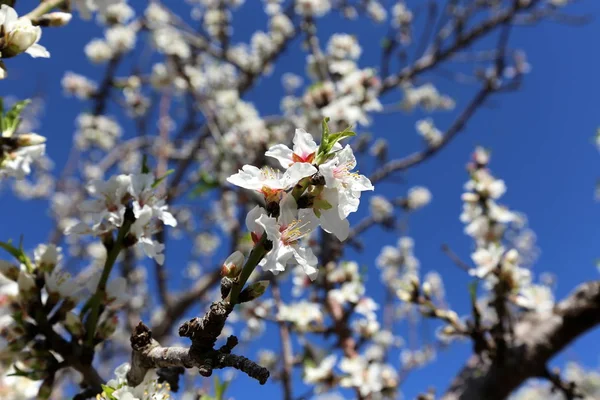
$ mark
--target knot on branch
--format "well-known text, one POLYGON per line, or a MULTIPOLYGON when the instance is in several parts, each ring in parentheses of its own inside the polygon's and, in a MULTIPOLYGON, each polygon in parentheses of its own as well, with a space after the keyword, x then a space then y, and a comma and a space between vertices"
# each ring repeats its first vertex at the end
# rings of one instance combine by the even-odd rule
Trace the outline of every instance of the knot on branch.
POLYGON ((192 341, 192 346, 190 350, 199 353, 203 353, 213 349, 218 336, 220 335, 224 327, 226 321, 233 308, 232 304, 221 301, 212 303, 208 312, 202 317, 196 317, 182 324, 179 329, 179 335, 183 337, 189 337, 192 341))
POLYGON ((135 327, 130 339, 131 344, 133 351, 140 351, 152 343, 152 334, 150 328, 145 325, 141 320, 136 327, 135 327))

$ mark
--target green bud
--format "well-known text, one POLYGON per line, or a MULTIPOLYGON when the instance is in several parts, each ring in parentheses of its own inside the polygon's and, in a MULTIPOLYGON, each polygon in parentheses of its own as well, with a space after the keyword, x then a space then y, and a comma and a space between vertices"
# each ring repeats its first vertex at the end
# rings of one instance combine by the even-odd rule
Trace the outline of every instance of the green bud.
POLYGON ((262 281, 254 282, 248 286, 240 293, 238 301, 240 303, 248 302, 253 300, 263 295, 269 285, 269 281, 264 280, 262 281))
POLYGON ((65 328, 75 337, 82 337, 84 334, 84 328, 83 324, 81 320, 77 315, 70 311, 66 313, 64 323, 65 328))
POLYGON ((99 325, 96 333, 96 337, 101 340, 104 340, 110 337, 116 330, 118 323, 118 318, 116 314, 110 314, 101 321, 99 325))
POLYGON ((233 279, 237 277, 241 273, 245 259, 243 254, 239 251, 236 251, 228 257, 223 264, 221 270, 221 275, 225 277, 233 279))

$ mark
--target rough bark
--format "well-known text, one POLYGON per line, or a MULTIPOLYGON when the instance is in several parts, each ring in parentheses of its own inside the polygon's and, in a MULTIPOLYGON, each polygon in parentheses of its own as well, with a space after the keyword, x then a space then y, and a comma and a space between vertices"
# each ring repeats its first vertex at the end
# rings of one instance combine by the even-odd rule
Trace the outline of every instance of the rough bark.
POLYGON ((472 356, 454 380, 446 393, 442 396, 442 400, 499 400, 507 398, 510 394, 529 378, 543 376, 548 361, 577 338, 600 323, 600 280, 580 285, 572 294, 558 304, 551 312, 527 315, 515 325, 515 338, 507 344, 506 356, 501 360, 492 360, 477 356, 472 356))

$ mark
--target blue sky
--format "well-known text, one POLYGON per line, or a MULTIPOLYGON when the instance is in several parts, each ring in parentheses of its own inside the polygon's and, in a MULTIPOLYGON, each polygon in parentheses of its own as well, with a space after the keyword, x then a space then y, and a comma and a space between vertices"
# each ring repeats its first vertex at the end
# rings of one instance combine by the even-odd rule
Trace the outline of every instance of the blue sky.
MULTIPOLYGON (((433 192, 433 203, 410 217, 409 233, 416 241, 415 255, 420 259, 423 273, 434 269, 443 275, 450 304, 464 314, 468 309, 467 283, 471 280, 440 252, 441 243, 446 243, 465 260, 473 247, 459 220, 462 186, 466 179, 465 164, 476 144, 491 148, 493 153, 491 167, 495 175, 505 180, 508 190, 502 203, 527 214, 531 228, 536 232, 541 255, 534 267, 534 273, 551 272, 558 276, 557 297, 561 298, 582 281, 599 278, 595 262, 600 256, 597 223, 600 219, 600 205, 594 200, 594 186, 600 175, 600 156, 591 139, 600 123, 597 94, 600 90, 600 54, 598 50, 600 2, 584 0, 571 9, 594 16, 592 23, 576 27, 550 23, 515 29, 511 38, 512 47, 526 50, 532 69, 520 91, 496 96, 473 118, 464 132, 434 158, 402 175, 403 182, 377 184, 375 194, 401 196, 412 185, 425 185, 433 192)), ((55 161, 57 173, 64 164, 74 129, 74 118, 89 105, 63 96, 60 81, 65 71, 71 70, 100 80, 103 67, 90 66, 83 53, 83 46, 93 37, 102 35, 96 24, 75 19, 66 29, 45 29, 42 43, 53 53, 49 60, 36 60, 23 56, 8 60, 9 79, 0 83, 0 95, 14 95, 22 99, 39 91, 45 92, 46 107, 39 133, 48 138, 48 154, 55 161)), ((50 226, 44 201, 20 201, 4 189, 0 194, 3 207, 0 223, 0 239, 16 238, 23 233, 29 247, 45 240, 50 226)), ((440 354, 436 363, 413 373, 402 388, 409 399, 431 385, 443 390, 469 353, 469 346, 459 344, 440 354)), ((416 112, 412 114, 387 114, 376 117, 369 131, 390 141, 390 157, 402 156, 421 148, 413 123, 423 115, 416 112)), ((278 111, 278 102, 283 92, 280 83, 281 74, 289 71, 302 72, 304 56, 297 43, 281 59, 273 74, 247 95, 265 116, 278 111)), ((386 30, 371 23, 342 23, 336 18, 328 18, 321 24, 323 41, 333 32, 356 33, 364 47, 360 65, 379 65, 379 36, 386 30)), ((369 267, 367 293, 377 298, 379 285, 374 260, 383 244, 395 244, 398 236, 375 228, 363 239, 367 249, 359 254, 349 251, 345 256, 369 267)), ((233 17, 237 24, 234 37, 245 41, 255 29, 266 29, 258 2, 252 1, 233 17)), ((594 352, 585 351, 598 336, 598 330, 583 338, 559 357, 558 364, 566 360, 577 360, 592 368, 600 364, 594 352)), ((230 395, 254 394, 277 399, 280 387, 270 382, 264 389, 245 377, 241 377, 231 386, 230 395)), ((434 75, 429 75, 433 82, 457 100, 457 111, 466 104, 477 87, 460 86, 434 75)), ((277 334, 269 331, 258 344, 279 351, 277 334)), ((433 114, 436 123, 442 129, 450 124, 457 112, 433 114)), ((368 174, 373 167, 368 160, 359 170, 368 174)), ((398 100, 398 95, 391 95, 382 101, 388 104, 398 100)), ((353 220, 358 221, 367 210, 366 203, 353 220)), ((177 255, 170 254, 169 265, 178 265, 177 255)), ((177 1, 173 8, 183 10, 186 6, 177 1)), ((109 114, 119 114, 114 104, 109 109, 109 114)), ((391 361, 398 362, 395 354, 391 361)))

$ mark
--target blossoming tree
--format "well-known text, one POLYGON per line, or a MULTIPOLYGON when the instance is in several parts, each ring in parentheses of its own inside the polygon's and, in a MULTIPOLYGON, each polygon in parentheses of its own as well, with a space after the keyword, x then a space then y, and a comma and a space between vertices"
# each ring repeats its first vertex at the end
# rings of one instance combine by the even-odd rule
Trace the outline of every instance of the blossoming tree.
POLYGON ((436 354, 457 340, 471 341, 473 354, 448 387, 423 389, 420 399, 595 399, 600 398, 600 374, 570 363, 560 372, 548 367, 549 361, 577 338, 600 323, 600 281, 585 282, 564 299, 556 300, 548 278, 532 270, 536 257, 535 237, 524 216, 501 203, 507 185, 493 174, 490 151, 477 146, 467 167, 460 219, 473 244, 470 260, 463 260, 448 247, 443 250, 473 283, 462 294, 471 306, 465 310, 453 309, 446 298, 442 274, 421 272, 414 239, 407 235, 406 217, 429 204, 432 194, 418 185, 392 198, 380 195, 376 186, 440 153, 467 127, 472 116, 495 95, 518 89, 530 68, 524 52, 514 50, 509 35, 516 25, 535 25, 544 18, 580 22, 568 13, 570 0, 455 0, 401 1, 267 0, 246 6, 242 0, 189 0, 185 7, 168 1, 84 0, 43 0, 36 6, 21 0, 0 0, 0 79, 21 78, 12 63, 14 57, 52 58, 53 49, 44 47, 43 31, 54 29, 69 30, 72 17, 102 26, 103 37, 90 39, 82 52, 105 71, 100 83, 70 70, 62 78, 64 93, 82 100, 69 157, 60 173, 53 174, 44 150, 56 140, 32 132, 40 99, 20 92, 0 103, 0 183, 14 190, 0 195, 46 200, 53 227, 45 243, 32 243, 23 227, 0 227, 0 394, 2 399, 54 398, 145 399, 225 399, 227 386, 247 387, 272 381, 281 385, 282 398, 399 398, 408 372, 435 361, 436 354), (414 129, 424 139, 420 150, 399 158, 383 139, 365 134, 371 120, 384 113, 451 111, 459 108, 454 120, 442 127, 430 115, 417 121, 414 129), (264 116, 246 94, 260 87, 287 51, 304 54, 306 77, 286 72, 280 113, 264 116), (334 18, 378 24, 387 30, 380 43, 381 63, 363 68, 360 39, 348 32, 325 35, 323 28, 334 18), (437 89, 428 74, 459 58, 469 65, 452 79, 474 83, 478 89, 466 105, 437 89), (346 249, 363 250, 362 238, 375 226, 383 227, 398 245, 378 248, 365 267, 348 257, 346 249), (233 33, 246 8, 260 3, 269 27, 242 38, 233 33), (435 320, 436 337, 403 346, 403 336, 413 337, 423 319, 435 320), (367 289, 365 269, 381 273, 375 293, 367 289), (370 174, 361 174, 361 164, 372 165, 377 165, 370 174), (386 97, 401 99, 391 106, 383 106, 386 97), (121 109, 115 116, 108 111, 113 102, 121 109), (398 329, 400 321, 408 322, 408 332, 398 329), (219 379, 206 380, 220 369, 219 379))

